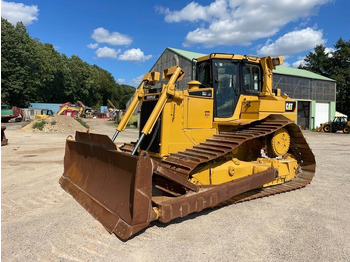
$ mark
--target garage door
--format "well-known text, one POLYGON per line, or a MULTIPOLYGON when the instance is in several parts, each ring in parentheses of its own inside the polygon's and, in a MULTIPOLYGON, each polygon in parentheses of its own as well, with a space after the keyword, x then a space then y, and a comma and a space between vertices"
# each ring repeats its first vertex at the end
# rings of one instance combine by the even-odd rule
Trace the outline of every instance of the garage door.
POLYGON ((329 121, 329 103, 316 103, 315 118, 315 127, 319 127, 321 123, 325 123, 325 122, 329 121))

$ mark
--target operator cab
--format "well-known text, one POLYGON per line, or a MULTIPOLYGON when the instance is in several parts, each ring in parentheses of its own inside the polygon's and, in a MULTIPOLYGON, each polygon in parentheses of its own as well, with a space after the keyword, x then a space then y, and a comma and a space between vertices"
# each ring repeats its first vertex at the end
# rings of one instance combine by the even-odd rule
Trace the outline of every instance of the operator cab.
POLYGON ((42 109, 41 111, 41 115, 45 115, 52 116, 53 115, 53 111, 48 109, 42 109))
POLYGON ((239 58, 233 55, 211 54, 208 59, 197 62, 196 78, 201 84, 201 88, 205 88, 212 87, 214 90, 214 117, 223 118, 231 117, 234 113, 240 94, 259 95, 262 89, 262 69, 256 57, 238 56, 239 58), (255 62, 251 60, 257 60, 255 62))

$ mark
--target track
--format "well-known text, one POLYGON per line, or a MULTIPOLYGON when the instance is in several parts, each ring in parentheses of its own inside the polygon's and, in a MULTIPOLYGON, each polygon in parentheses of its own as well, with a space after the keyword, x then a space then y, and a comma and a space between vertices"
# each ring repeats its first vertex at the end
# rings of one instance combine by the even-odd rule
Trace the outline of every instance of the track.
POLYGON ((299 127, 291 121, 285 118, 281 119, 275 118, 267 118, 245 126, 236 131, 225 132, 215 135, 211 138, 200 144, 184 151, 172 154, 166 159, 161 162, 155 172, 159 175, 175 182, 180 183, 185 187, 189 189, 196 190, 186 183, 192 172, 199 166, 215 160, 231 152, 238 147, 246 143, 255 139, 260 139, 273 133, 281 128, 286 128, 291 136, 291 151, 297 158, 301 166, 301 170, 295 179, 286 183, 265 188, 253 190, 237 196, 231 199, 229 203, 235 203, 289 191, 304 187, 311 182, 315 172, 315 158, 304 137, 299 127), (179 178, 175 181, 173 174, 178 174, 179 178))
MULTIPOLYGON (((237 203, 267 196, 273 195, 298 189, 304 187, 312 181, 315 171, 315 158, 304 137, 299 127, 290 120, 284 117, 277 116, 273 116, 262 120, 254 122, 248 125, 240 126, 237 130, 222 132, 217 134, 196 146, 189 148, 184 151, 172 154, 157 165, 154 170, 155 176, 155 187, 163 192, 167 196, 152 195, 152 204, 161 211, 160 217, 153 217, 152 220, 157 219, 164 223, 166 223, 178 217, 184 217, 191 213, 198 212, 208 208, 237 203), (250 145, 259 144, 255 140, 264 141, 264 138, 272 134, 282 128, 287 129, 291 138, 291 141, 289 153, 294 155, 300 165, 300 169, 293 180, 282 184, 264 188, 263 185, 274 179, 276 170, 272 169, 218 185, 211 185, 199 186, 189 182, 192 173, 195 173, 197 168, 207 165, 210 161, 220 161, 223 157, 239 147, 249 147, 250 145)), ((122 150, 128 152, 133 149, 134 143, 123 146, 122 150)))

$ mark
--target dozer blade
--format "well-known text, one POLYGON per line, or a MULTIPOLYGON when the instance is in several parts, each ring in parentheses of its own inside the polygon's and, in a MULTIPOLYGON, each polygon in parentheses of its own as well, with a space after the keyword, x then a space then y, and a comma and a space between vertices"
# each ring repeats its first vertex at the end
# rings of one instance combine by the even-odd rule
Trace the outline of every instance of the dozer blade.
POLYGON ((145 152, 141 152, 139 156, 133 156, 122 152, 118 152, 116 146, 108 136, 96 134, 76 132, 75 140, 71 139, 67 139, 64 161, 64 172, 60 180, 61 187, 68 192, 96 219, 111 233, 114 233, 122 239, 127 239, 131 236, 149 225, 152 208, 151 204, 152 172, 152 164, 149 155, 145 152))

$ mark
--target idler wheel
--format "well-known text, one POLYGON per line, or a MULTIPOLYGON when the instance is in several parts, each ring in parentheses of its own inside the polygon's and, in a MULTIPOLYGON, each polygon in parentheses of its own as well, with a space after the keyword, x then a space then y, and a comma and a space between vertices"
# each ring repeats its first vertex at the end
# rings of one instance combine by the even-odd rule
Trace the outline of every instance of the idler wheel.
POLYGON ((279 130, 272 134, 272 136, 267 142, 267 150, 268 156, 272 157, 276 157, 285 155, 288 151, 290 146, 290 136, 287 130, 283 128, 279 130))

